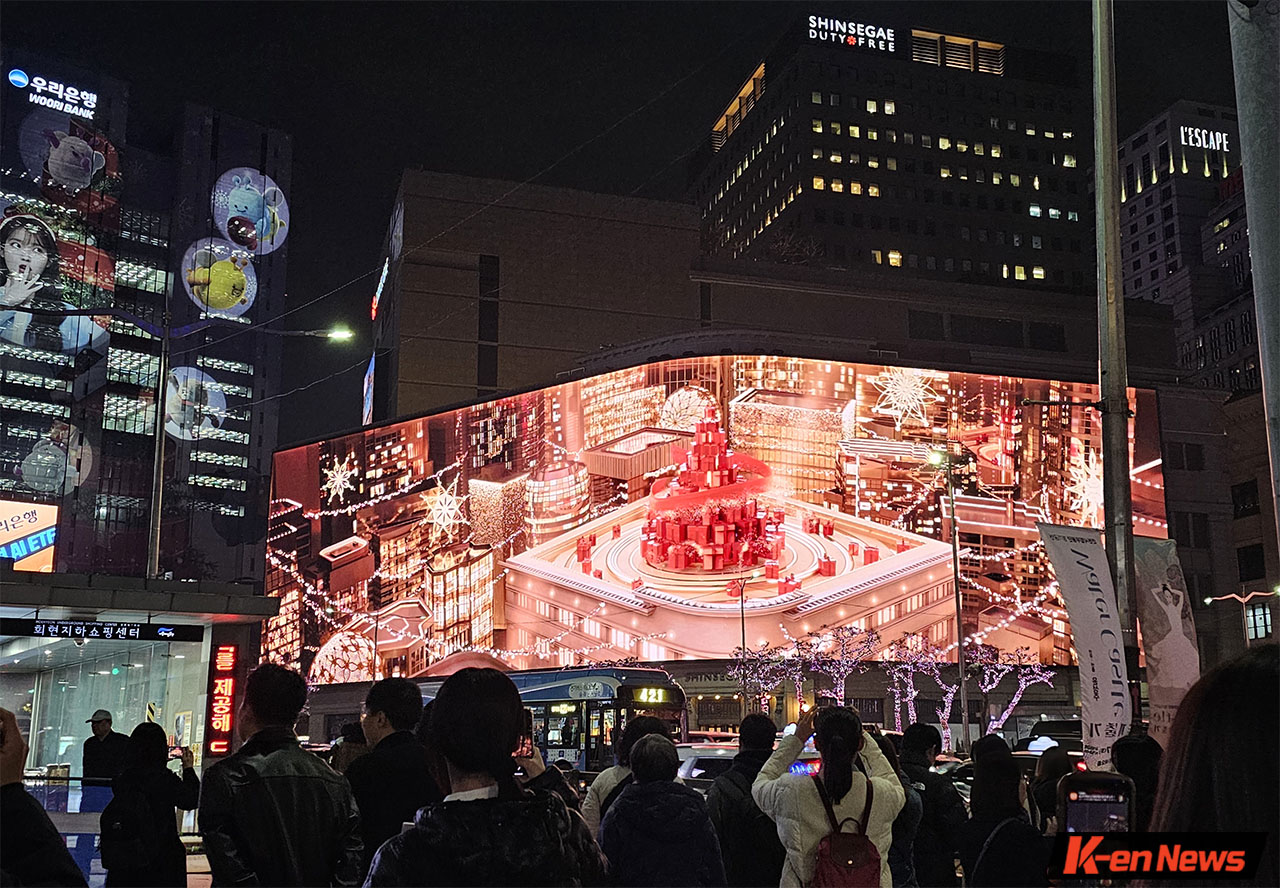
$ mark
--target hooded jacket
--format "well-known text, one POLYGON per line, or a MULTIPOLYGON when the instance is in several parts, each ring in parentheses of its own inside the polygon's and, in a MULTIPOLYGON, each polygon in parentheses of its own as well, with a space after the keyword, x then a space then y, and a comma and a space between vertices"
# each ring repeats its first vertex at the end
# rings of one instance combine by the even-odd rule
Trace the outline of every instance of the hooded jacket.
POLYGON ((385 842, 375 855, 364 886, 577 886, 605 884, 605 863, 581 816, 569 811, 561 797, 553 792, 526 792, 516 799, 447 800, 418 811, 413 828, 385 842))
POLYGON ((751 795, 752 784, 772 750, 743 749, 735 757, 729 770, 715 779, 707 795, 707 808, 718 836, 727 879, 733 886, 753 886, 775 888, 779 883, 786 853, 778 837, 776 824, 759 809, 751 795))
MULTIPOLYGON (((808 885, 814 877, 819 843, 831 830, 829 819, 812 777, 789 773, 789 768, 802 750, 804 739, 792 735, 783 738, 753 783, 752 794, 759 807, 777 822, 779 836, 788 854, 779 886, 786 888, 808 885)), ((874 794, 865 834, 875 845, 880 855, 882 888, 891 888, 892 882, 888 859, 892 838, 892 823, 906 801, 903 786, 875 742, 867 734, 860 754, 866 766, 866 776, 855 767, 851 789, 838 801, 832 800, 837 821, 862 818, 869 779, 874 783, 874 794)))
POLYGON ((608 859, 611 882, 622 886, 722 886, 726 884, 719 843, 702 797, 692 788, 670 781, 631 784, 621 793, 605 815, 600 829, 602 849, 608 859))
POLYGON ((931 765, 923 753, 904 750, 900 757, 901 767, 921 796, 923 803, 923 815, 916 834, 913 851, 916 879, 919 885, 934 888, 945 888, 956 885, 955 860, 960 831, 968 818, 964 803, 951 780, 946 776, 929 770, 931 765))

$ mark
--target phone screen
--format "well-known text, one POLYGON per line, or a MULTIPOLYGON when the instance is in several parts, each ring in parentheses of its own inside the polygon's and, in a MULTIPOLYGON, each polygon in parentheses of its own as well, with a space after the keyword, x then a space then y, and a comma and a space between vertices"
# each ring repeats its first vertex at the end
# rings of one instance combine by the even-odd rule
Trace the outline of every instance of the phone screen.
POLYGON ((525 758, 532 756, 533 752, 533 711, 525 707, 523 711, 523 717, 522 728, 518 746, 514 754, 516 757, 525 758))
POLYGON ((1060 803, 1063 813, 1063 829, 1068 833, 1128 832, 1131 828, 1133 785, 1129 779, 1121 775, 1093 773, 1065 776, 1059 785, 1060 803))

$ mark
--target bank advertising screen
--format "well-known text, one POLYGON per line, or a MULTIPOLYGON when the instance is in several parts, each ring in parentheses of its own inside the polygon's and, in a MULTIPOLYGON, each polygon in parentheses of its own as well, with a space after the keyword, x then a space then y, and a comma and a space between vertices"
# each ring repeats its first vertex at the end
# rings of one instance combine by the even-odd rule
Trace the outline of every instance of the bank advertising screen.
MULTIPOLYGON (((482 651, 517 668, 730 657, 744 639, 750 649, 844 626, 875 634, 875 659, 906 637, 921 638, 943 650, 956 639, 949 491, 954 490, 966 625, 995 650, 1022 650, 1046 665, 1071 663, 1071 631, 1035 526, 1037 521, 1101 526, 1101 418, 1090 408, 1066 409, 1038 402, 1095 402, 1096 386, 1081 383, 755 355, 676 358, 280 451, 275 455, 268 533, 267 593, 280 598, 280 614, 265 626, 265 656, 298 667, 315 683, 367 680, 379 660, 412 677, 456 651, 482 651)), ((1166 537, 1156 404, 1152 391, 1131 390, 1131 476, 1138 533, 1166 537)))
POLYGON ((53 572, 53 558, 56 542, 59 508, 55 505, 40 504, 0 499, 0 558, 12 559, 16 570, 47 572, 53 572))

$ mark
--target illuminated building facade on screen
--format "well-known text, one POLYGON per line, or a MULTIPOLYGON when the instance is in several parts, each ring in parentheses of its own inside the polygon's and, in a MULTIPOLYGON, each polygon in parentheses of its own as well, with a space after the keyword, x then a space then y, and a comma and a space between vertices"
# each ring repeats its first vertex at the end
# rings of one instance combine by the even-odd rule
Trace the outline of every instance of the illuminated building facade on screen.
MULTIPOLYGON (((642 660, 725 659, 746 635, 751 647, 826 626, 853 625, 876 630, 885 643, 918 632, 944 647, 956 639, 946 477, 928 457, 948 441, 966 457, 955 473, 966 628, 1008 648, 1027 647, 1047 664, 1071 664, 1070 632, 1033 528, 1036 521, 1097 524, 1096 460, 1100 430, 1087 411, 1020 405, 1024 398, 1093 400, 1089 384, 760 355, 673 358, 439 414, 398 422, 278 452, 273 476, 268 593, 282 598, 281 615, 267 626, 263 651, 323 682, 366 680, 372 673, 416 675, 455 650, 481 650, 520 668, 634 658, 642 660)), ((1154 392, 1133 389, 1133 465, 1150 464, 1160 451, 1154 392)), ((1163 537, 1166 527, 1158 461, 1134 481, 1140 532, 1163 537)))

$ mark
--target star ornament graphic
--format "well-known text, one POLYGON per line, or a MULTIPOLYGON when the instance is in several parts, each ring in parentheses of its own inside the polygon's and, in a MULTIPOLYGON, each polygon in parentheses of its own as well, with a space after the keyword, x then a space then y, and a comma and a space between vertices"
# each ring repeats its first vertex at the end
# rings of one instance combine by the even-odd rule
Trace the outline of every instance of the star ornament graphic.
POLYGON ((458 480, 456 477, 447 487, 441 486, 428 506, 428 519, 432 523, 434 533, 441 538, 447 538, 452 535, 454 529, 463 523, 462 502, 456 495, 458 480))
POLYGON ((905 368, 890 368, 870 380, 881 393, 871 412, 893 417, 896 429, 900 430, 908 423, 924 427, 929 427, 929 419, 925 412, 930 406, 943 400, 942 396, 932 389, 928 375, 922 371, 905 368))
POLYGON ((1069 468, 1071 479, 1065 490, 1073 511, 1079 513, 1081 519, 1091 526, 1098 526, 1104 503, 1103 468, 1095 452, 1090 451, 1087 458, 1079 458, 1073 461, 1069 468))
POLYGON ((347 454, 341 462, 335 461, 331 467, 325 471, 325 481, 322 488, 327 497, 327 501, 331 504, 336 500, 340 502, 345 502, 345 495, 355 490, 353 480, 358 472, 358 467, 355 463, 353 454, 347 454))

